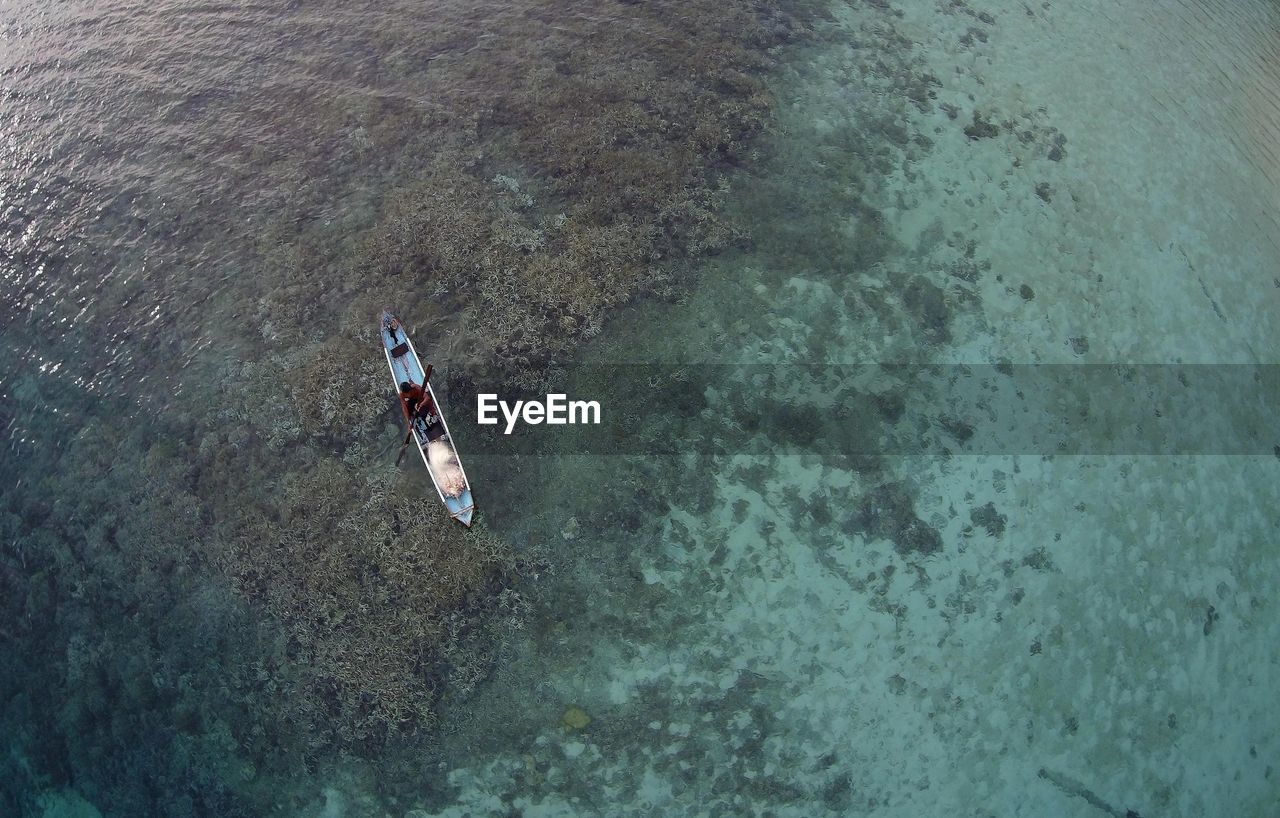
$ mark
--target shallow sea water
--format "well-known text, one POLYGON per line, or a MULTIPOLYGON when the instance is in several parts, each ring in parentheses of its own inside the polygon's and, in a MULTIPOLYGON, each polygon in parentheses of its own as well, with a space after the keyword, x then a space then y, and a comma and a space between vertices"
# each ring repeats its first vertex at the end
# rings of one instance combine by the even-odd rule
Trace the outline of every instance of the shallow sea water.
MULTIPOLYGON (((681 434, 703 433, 734 408, 716 401, 744 385, 724 383, 695 415, 670 422, 659 457, 569 456, 513 463, 495 454, 467 460, 474 479, 516 471, 500 497, 479 492, 490 529, 510 544, 545 543, 525 625, 505 637, 493 675, 467 695, 445 699, 433 747, 401 759, 331 761, 276 781, 249 768, 231 741, 196 787, 253 785, 258 810, 301 815, 1080 815, 1270 815, 1280 810, 1275 713, 1280 617, 1275 606, 1280 460, 1267 448, 1252 456, 1066 455, 1039 449, 917 457, 683 452, 681 434)), ((703 260, 672 299, 620 308, 579 363, 927 364, 1276 364, 1280 308, 1280 16, 1269 3, 954 3, 844 4, 770 76, 778 121, 753 162, 728 177, 728 209, 751 229, 751 244, 703 260)), ((23 3, 0 7, 4 101, 3 330, 4 485, 29 491, 55 463, 32 443, 76 440, 76 401, 64 398, 68 375, 103 410, 182 434, 199 423, 202 382, 271 340, 244 314, 257 221, 365 225, 382 189, 413 168, 412 152, 362 150, 352 113, 367 97, 412 98, 428 80, 404 52, 433 9, 66 5, 53 10, 23 3), (140 53, 128 46, 139 27, 164 47, 140 53), (316 54, 365 56, 341 70, 316 54)), ((23 674, 38 679, 38 653, 5 668, 11 745, 1 801, 32 815, 131 814, 118 804, 91 804, 51 758, 22 758, 46 725, 22 722, 23 674)), ((858 388, 903 398, 906 409, 869 422, 882 433, 943 423, 926 398, 872 381, 858 388)), ((40 533, 7 529, 6 576, 47 585, 18 571, 40 533)), ((758 441, 792 440, 789 415, 752 433, 758 441)), ((1244 420, 1274 428, 1273 394, 1244 420)), ((94 633, 49 651, 91 653, 94 633)), ((147 801, 182 815, 184 792, 147 801)), ((792 399, 831 412, 829 394, 792 399)), ((105 707, 148 709, 123 694, 105 707)))

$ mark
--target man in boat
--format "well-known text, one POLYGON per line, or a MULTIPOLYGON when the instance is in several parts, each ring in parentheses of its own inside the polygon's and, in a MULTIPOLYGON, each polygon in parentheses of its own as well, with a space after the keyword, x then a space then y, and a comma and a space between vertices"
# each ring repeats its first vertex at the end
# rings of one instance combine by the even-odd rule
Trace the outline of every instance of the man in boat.
POLYGON ((423 379, 423 386, 407 381, 402 381, 399 386, 402 407, 407 419, 411 422, 421 419, 426 427, 430 427, 436 418, 436 408, 430 394, 424 386, 432 371, 432 365, 428 364, 423 379))

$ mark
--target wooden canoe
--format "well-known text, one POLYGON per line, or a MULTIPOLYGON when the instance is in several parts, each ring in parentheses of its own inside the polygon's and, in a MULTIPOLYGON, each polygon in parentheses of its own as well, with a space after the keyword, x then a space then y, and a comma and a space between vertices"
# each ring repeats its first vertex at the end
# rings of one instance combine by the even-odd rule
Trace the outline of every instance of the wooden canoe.
POLYGON ((413 421, 413 434, 416 445, 439 496, 451 516, 467 527, 471 526, 475 508, 471 488, 464 471, 439 403, 429 382, 424 382, 424 369, 402 323, 388 310, 384 310, 379 319, 380 335, 398 399, 399 385, 404 382, 423 386, 435 407, 434 416, 428 421, 420 418, 413 421))

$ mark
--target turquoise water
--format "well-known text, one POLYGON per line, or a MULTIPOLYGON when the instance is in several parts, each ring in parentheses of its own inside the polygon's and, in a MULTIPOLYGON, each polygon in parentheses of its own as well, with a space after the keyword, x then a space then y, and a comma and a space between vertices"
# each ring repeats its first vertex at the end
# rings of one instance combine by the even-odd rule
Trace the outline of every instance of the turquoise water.
POLYGON ((709 27, 701 5, 580 8, 551 4, 215 5, 172 2, 146 8, 95 3, 0 6, 3 288, 3 515, 0 812, 18 815, 1044 815, 1272 815, 1280 806, 1275 766, 1277 460, 1272 378, 1280 301, 1280 17, 1269 3, 855 3, 766 15, 749 37, 709 27), (457 404, 484 378, 527 383, 546 369, 593 375, 651 366, 649 398, 623 388, 627 452, 505 456, 476 429, 454 429, 481 508, 476 533, 446 528, 420 467, 391 468, 399 432, 371 322, 381 304, 396 304, 457 404), (1006 421, 1033 432, 1076 392, 995 399, 950 417, 934 390, 871 364, 991 367, 1071 366, 1113 363, 1191 368, 1184 450, 1129 428, 1153 396, 1132 384, 1090 395, 1089 445, 1018 433, 1016 445, 984 446, 1006 421), (619 193, 594 190, 593 155, 641 153, 656 143, 682 173, 669 187, 656 162, 615 172, 619 193), (805 432, 835 416, 867 447, 851 454, 805 432), (686 138, 680 122, 713 109, 734 134, 686 138), (778 400, 752 379, 817 366, 778 400), (502 298, 528 299, 543 285, 554 319, 538 323, 502 298), (558 95, 584 89, 615 118, 607 127, 558 95), (698 80, 691 53, 744 50, 698 80), (742 427, 739 403, 757 399, 767 420, 742 427), (491 278, 483 253, 527 262, 491 278), (569 122, 612 141, 574 140, 569 122), (645 258, 635 283, 618 258, 645 258), (594 251, 583 269, 550 263, 594 251))

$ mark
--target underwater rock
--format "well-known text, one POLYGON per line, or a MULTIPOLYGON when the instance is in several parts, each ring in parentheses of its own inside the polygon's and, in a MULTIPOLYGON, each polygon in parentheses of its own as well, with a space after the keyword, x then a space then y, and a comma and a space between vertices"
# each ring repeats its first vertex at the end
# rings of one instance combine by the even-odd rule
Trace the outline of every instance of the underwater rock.
POLYGON ((592 720, 590 716, 581 708, 577 706, 569 706, 564 712, 561 719, 562 726, 571 730, 581 730, 588 726, 592 720))
POLYGON ((963 444, 972 438, 975 432, 973 425, 959 418, 944 415, 939 417, 938 421, 943 430, 958 442, 963 444))
POLYGON ((1214 623, 1219 619, 1220 615, 1216 610, 1214 606, 1210 605, 1207 609, 1205 621, 1203 627, 1203 632, 1206 637, 1211 633, 1214 623))
POLYGON ((1040 182, 1035 189, 1036 195, 1045 202, 1049 204, 1052 200, 1052 189, 1048 182, 1040 182))
POLYGON ((1038 571, 1051 570, 1056 570, 1055 566, 1047 550, 1044 546, 1038 546, 1022 559, 1022 565, 1038 571))
POLYGON ((1067 139, 1064 134, 1058 133, 1054 139, 1054 144, 1048 153, 1047 158, 1052 161, 1059 162, 1066 156, 1065 146, 1067 139))
POLYGON ((993 503, 989 502, 985 505, 971 510, 970 516, 972 524, 985 528, 992 537, 999 537, 1005 532, 1007 516, 999 513, 995 508, 993 503))
POLYGON ((846 531, 891 540, 899 554, 914 552, 926 555, 939 551, 942 546, 941 535, 915 514, 913 499, 906 486, 899 481, 882 484, 864 495, 855 513, 845 524, 846 531))
POLYGON ((975 111, 970 125, 966 126, 964 130, 965 135, 972 141, 985 138, 991 138, 997 136, 999 132, 998 126, 983 118, 979 112, 975 111))
POLYGON ((908 285, 904 294, 905 305, 924 331, 927 341, 931 343, 944 343, 950 339, 949 324, 952 309, 947 305, 943 291, 938 286, 921 276, 916 276, 908 285))
POLYGON ((581 528, 576 516, 572 516, 566 523, 561 531, 561 536, 567 541, 575 540, 581 528))
POLYGON ((899 392, 886 391, 872 395, 872 402, 878 414, 888 423, 895 423, 900 420, 906 409, 906 397, 899 392))
POLYGON ((825 415, 816 407, 811 404, 799 404, 783 401, 763 401, 762 426, 766 419, 770 426, 769 435, 772 445, 781 450, 808 450, 824 427, 825 415))

